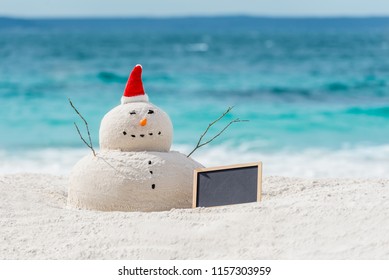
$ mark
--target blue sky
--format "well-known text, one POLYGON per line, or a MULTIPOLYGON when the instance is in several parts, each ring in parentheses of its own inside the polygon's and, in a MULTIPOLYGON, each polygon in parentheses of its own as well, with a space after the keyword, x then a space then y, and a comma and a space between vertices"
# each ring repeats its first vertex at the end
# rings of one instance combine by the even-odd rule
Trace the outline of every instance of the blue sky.
POLYGON ((362 16, 389 15, 389 0, 134 0, 17 0, 0 0, 0 15, 5 16, 28 17, 79 17, 83 16, 92 17, 115 17, 154 16, 159 17, 176 16, 199 15, 224 15, 235 14, 254 15, 277 16, 362 16))

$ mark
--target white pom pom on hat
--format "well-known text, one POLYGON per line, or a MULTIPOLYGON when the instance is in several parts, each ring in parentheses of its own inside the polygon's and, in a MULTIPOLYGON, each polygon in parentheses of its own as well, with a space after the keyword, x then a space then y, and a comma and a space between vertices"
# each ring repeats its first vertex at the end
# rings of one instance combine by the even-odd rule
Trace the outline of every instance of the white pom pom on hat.
POLYGON ((142 66, 138 63, 131 72, 130 74, 124 90, 123 95, 121 99, 121 104, 124 104, 132 102, 148 102, 149 100, 147 94, 145 93, 143 85, 141 76, 142 74, 142 66))

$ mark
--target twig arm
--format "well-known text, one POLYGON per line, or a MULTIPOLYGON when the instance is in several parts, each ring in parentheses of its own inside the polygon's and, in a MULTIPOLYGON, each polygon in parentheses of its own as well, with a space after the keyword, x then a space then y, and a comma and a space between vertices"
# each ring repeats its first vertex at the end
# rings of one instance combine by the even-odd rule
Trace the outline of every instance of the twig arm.
POLYGON ((87 131, 89 142, 88 144, 85 139, 83 137, 76 123, 74 121, 74 124, 80 137, 85 144, 91 149, 95 157, 96 155, 96 153, 93 147, 93 146, 90 133, 88 124, 84 117, 81 114, 73 104, 69 97, 68 99, 71 106, 84 122, 87 131))
POLYGON ((217 134, 212 138, 209 140, 205 142, 200 145, 199 144, 199 148, 205 145, 210 143, 211 142, 223 133, 231 124, 239 122, 246 122, 249 120, 244 120, 236 119, 232 121, 227 125, 217 134))
POLYGON ((222 130, 209 140, 203 143, 201 143, 204 137, 212 126, 217 122, 220 120, 233 109, 233 107, 229 107, 221 116, 214 121, 210 123, 200 137, 197 143, 195 148, 186 156, 189 157, 198 149, 203 146, 208 144, 218 137, 219 136, 233 123, 240 122, 245 122, 249 120, 240 120, 239 118, 232 121, 227 124, 222 130))
MULTIPOLYGON (((197 148, 200 144, 203 138, 206 134, 208 131, 212 126, 213 125, 221 119, 233 109, 233 107, 229 107, 221 116, 209 124, 205 131, 203 133, 200 137, 196 145, 197 148)), ((194 150, 187 156, 188 158, 194 151, 194 150)))
POLYGON ((81 139, 88 147, 92 149, 92 148, 86 141, 83 137, 76 123, 74 121, 74 124, 79 135, 81 139))

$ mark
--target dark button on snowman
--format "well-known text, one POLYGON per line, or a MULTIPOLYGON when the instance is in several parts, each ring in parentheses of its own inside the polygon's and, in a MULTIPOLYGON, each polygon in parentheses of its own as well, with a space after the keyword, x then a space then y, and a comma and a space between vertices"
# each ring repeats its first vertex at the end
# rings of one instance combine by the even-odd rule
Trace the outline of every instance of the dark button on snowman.
POLYGON ((172 141, 173 127, 169 117, 164 111, 149 102, 148 97, 144 90, 141 78, 142 70, 141 65, 136 65, 130 75, 121 100, 121 105, 114 108, 105 115, 101 122, 99 138, 101 151, 95 156, 91 154, 84 157, 75 165, 71 173, 68 197, 68 205, 72 207, 108 211, 156 211, 169 210, 173 208, 187 208, 191 206, 192 194, 193 170, 203 165, 176 151, 170 151, 172 141))

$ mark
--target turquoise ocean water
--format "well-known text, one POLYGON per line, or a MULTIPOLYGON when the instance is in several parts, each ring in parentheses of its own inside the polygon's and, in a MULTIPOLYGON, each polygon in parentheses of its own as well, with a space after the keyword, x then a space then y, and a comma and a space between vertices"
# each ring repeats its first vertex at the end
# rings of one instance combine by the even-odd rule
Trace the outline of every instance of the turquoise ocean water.
POLYGON ((24 20, 0 19, 0 173, 33 172, 67 173, 75 162, 88 152, 75 131, 73 121, 82 124, 66 100, 68 96, 89 122, 94 143, 97 145, 99 123, 104 114, 119 103, 130 70, 137 62, 143 65, 143 81, 151 102, 164 109, 170 116, 174 125, 174 149, 187 153, 193 148, 204 129, 230 106, 235 106, 232 112, 211 131, 210 137, 234 118, 246 119, 250 122, 234 124, 218 139, 195 153, 193 157, 208 166, 263 160, 265 174, 310 177, 354 177, 389 177, 389 18, 345 19, 276 19, 237 17, 213 18, 84 20, 24 20))

